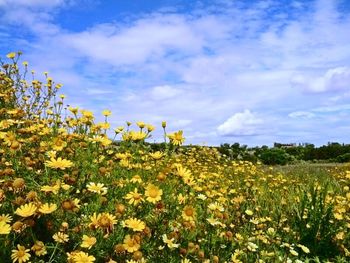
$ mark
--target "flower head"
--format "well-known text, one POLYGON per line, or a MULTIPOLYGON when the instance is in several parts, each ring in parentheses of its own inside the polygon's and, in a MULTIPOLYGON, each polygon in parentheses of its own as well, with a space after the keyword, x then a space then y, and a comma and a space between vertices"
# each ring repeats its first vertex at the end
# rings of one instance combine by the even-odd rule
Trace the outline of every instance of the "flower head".
POLYGON ((0 221, 0 235, 6 235, 10 233, 11 231, 11 226, 5 222, 4 221, 0 221))
POLYGON ((140 248, 140 244, 138 240, 135 236, 131 237, 130 235, 127 235, 125 238, 123 243, 124 249, 130 253, 132 253, 136 251, 140 248))
POLYGON ((22 217, 29 217, 33 215, 34 215, 37 210, 37 206, 32 203, 28 203, 28 204, 21 205, 20 207, 16 209, 15 214, 16 214, 22 217))
POLYGON ((156 186, 152 184, 148 184, 145 191, 146 200, 152 203, 156 203, 156 202, 161 200, 161 197, 163 193, 163 191, 156 186))
POLYGON ((184 143, 185 139, 183 136, 183 131, 181 130, 179 131, 168 135, 168 139, 169 138, 171 143, 174 145, 182 145, 184 143))
POLYGON ((144 222, 138 219, 134 218, 131 218, 124 221, 125 228, 126 227, 127 227, 133 230, 134 231, 142 231, 144 230, 146 225, 145 224, 144 222))
POLYGON ((142 198, 142 194, 140 193, 138 193, 138 189, 136 188, 135 187, 134 191, 129 192, 124 198, 130 201, 127 202, 130 204, 136 205, 143 201, 144 199, 142 198))
POLYGON ((92 263, 96 260, 94 256, 90 255, 87 253, 81 251, 76 253, 73 256, 74 263, 92 263))
POLYGON ((36 241, 34 245, 31 248, 32 251, 38 256, 42 256, 46 254, 47 254, 47 252, 46 247, 42 241, 36 241))
POLYGON ((55 158, 51 158, 50 161, 47 161, 45 162, 46 166, 55 169, 59 169, 64 170, 73 166, 73 162, 70 162, 72 161, 65 159, 63 159, 60 157, 56 159, 55 158))
POLYGON ((16 57, 16 53, 15 52, 11 52, 6 55, 6 57, 10 59, 12 59, 16 57))
POLYGON ((91 249, 94 244, 95 246, 96 241, 97 241, 95 237, 90 237, 86 235, 83 235, 82 242, 80 246, 84 248, 86 248, 91 249))
POLYGON ((112 112, 109 110, 103 110, 102 113, 105 117, 110 116, 112 112))
POLYGON ((25 248, 25 247, 18 244, 17 247, 17 249, 12 250, 11 258, 13 261, 13 263, 17 262, 20 263, 25 262, 29 260, 31 256, 30 253, 27 253, 31 250, 25 248))
POLYGON ((103 195, 107 194, 107 187, 103 186, 105 185, 101 183, 97 183, 97 184, 93 182, 90 182, 87 186, 87 190, 91 192, 103 195))
POLYGON ((39 209, 39 213, 40 212, 44 214, 49 214, 55 211, 56 209, 57 211, 57 205, 53 203, 47 203, 43 204, 39 209))
POLYGON ((183 219, 187 221, 194 221, 196 214, 196 213, 195 209, 191 206, 185 206, 183 210, 182 215, 183 219))
POLYGON ((178 244, 174 243, 174 238, 169 239, 166 234, 163 234, 162 237, 164 243, 171 249, 179 247, 180 244, 178 244))
POLYGON ((54 234, 53 237, 54 240, 59 243, 63 243, 68 242, 69 238, 70 237, 66 234, 62 232, 58 232, 54 234))

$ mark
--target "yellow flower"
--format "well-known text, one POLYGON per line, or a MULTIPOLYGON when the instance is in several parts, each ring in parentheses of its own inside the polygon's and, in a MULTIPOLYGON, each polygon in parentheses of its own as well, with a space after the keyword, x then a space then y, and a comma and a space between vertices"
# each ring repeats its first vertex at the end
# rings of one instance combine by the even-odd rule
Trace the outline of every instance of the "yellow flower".
POLYGON ((179 131, 168 135, 168 139, 169 138, 171 143, 174 145, 182 145, 185 140, 185 138, 183 136, 183 131, 181 130, 179 131))
POLYGON ((196 213, 195 209, 191 206, 185 206, 183 210, 182 215, 183 219, 187 221, 194 221, 196 214, 196 213))
POLYGON ((161 159, 164 155, 162 152, 158 151, 157 151, 153 153, 148 154, 154 159, 157 160, 161 159))
POLYGON ((146 125, 147 129, 147 130, 149 133, 155 130, 155 127, 152 125, 146 125))
POLYGON ((104 110, 103 109, 102 114, 106 117, 111 115, 111 111, 109 110, 104 110))
POLYGON ((181 177, 184 178, 188 178, 192 176, 192 174, 190 170, 181 166, 182 165, 180 165, 176 167, 176 174, 181 177))
POLYGON ((94 229, 100 228, 107 232, 108 233, 113 230, 115 224, 117 223, 116 216, 113 215, 108 213, 102 213, 97 215, 95 212, 90 218, 91 222, 88 226, 94 229))
POLYGON ((130 182, 135 183, 142 183, 142 177, 141 179, 140 175, 137 175, 133 176, 130 180, 130 182))
POLYGON ((40 212, 44 214, 49 214, 55 211, 56 209, 57 211, 57 205, 53 203, 46 203, 40 206, 42 207, 39 208, 39 212, 40 212))
POLYGON ((174 243, 174 238, 168 239, 166 234, 163 234, 162 237, 163 241, 170 249, 174 248, 178 248, 180 244, 178 244, 174 243))
POLYGON ((33 203, 30 203, 22 205, 20 207, 16 209, 15 214, 16 214, 22 217, 28 217, 32 216, 37 210, 37 208, 33 203))
POLYGON ((68 242, 69 238, 70 237, 66 234, 62 232, 58 232, 54 234, 53 237, 54 240, 59 243, 63 243, 68 242))
POLYGON ((107 146, 111 144, 113 142, 109 139, 108 138, 108 137, 102 135, 98 135, 96 136, 92 137, 94 138, 89 138, 89 141, 96 143, 100 143, 104 146, 107 146))
POLYGON ((250 216, 254 215, 253 214, 253 211, 249 209, 245 210, 245 213, 250 216))
POLYGON ((121 133, 124 129, 124 127, 120 126, 122 127, 118 127, 114 130, 116 134, 117 134, 121 133))
POLYGON ((138 189, 136 188, 135 187, 134 191, 129 192, 124 198, 130 201, 127 202, 130 204, 136 205, 143 201, 145 199, 143 199, 141 194, 139 192, 138 194, 138 189))
POLYGON ((147 125, 143 122, 136 122, 137 126, 141 129, 142 129, 147 125))
POLYGON ((126 235, 126 236, 123 243, 124 249, 130 253, 132 253, 136 251, 140 248, 140 244, 136 238, 134 237, 129 236, 131 235, 126 235))
POLYGON ((54 151, 60 151, 64 149, 67 145, 67 143, 59 138, 55 138, 53 141, 52 147, 54 151))
POLYGON ((17 247, 17 249, 12 250, 11 258, 13 261, 13 263, 17 262, 20 263, 28 261, 30 259, 31 255, 28 253, 30 250, 25 248, 25 247, 18 244, 17 247))
POLYGON ((41 241, 36 241, 34 245, 31 248, 31 249, 36 255, 37 256, 42 256, 47 254, 47 251, 45 246, 43 242, 41 241))
POLYGON ((131 139, 131 140, 136 141, 144 140, 147 136, 147 133, 146 133, 142 131, 134 132, 136 131, 131 131, 129 134, 129 135, 131 139))
POLYGON ((12 221, 12 216, 11 216, 8 214, 4 214, 0 215, 0 222, 9 223, 12 221))
POLYGON ((51 158, 50 161, 47 161, 45 162, 46 166, 55 169, 59 169, 64 170, 73 166, 73 163, 70 161, 66 159, 63 159, 60 157, 56 159, 55 158, 51 158))
POLYGON ((4 221, 0 221, 0 235, 6 235, 10 233, 11 231, 11 226, 5 222, 4 221))
POLYGON ((130 228, 134 231, 142 231, 144 230, 146 225, 145 224, 144 222, 138 219, 134 218, 131 218, 124 221, 125 228, 126 227, 130 228))
POLYGON ((299 244, 297 246, 302 249, 302 250, 304 253, 309 254, 310 252, 309 248, 303 245, 299 244))
POLYGON ((93 113, 93 112, 86 110, 81 110, 81 112, 86 119, 91 120, 94 118, 93 113))
POLYGON ((221 225, 220 224, 220 222, 215 219, 216 218, 211 217, 206 219, 208 220, 207 221, 213 226, 221 225))
POLYGON ((97 241, 95 237, 90 237, 86 235, 83 235, 81 247, 91 249, 91 248, 96 242, 97 241))
POLYGON ((79 108, 78 107, 74 108, 75 107, 69 107, 68 110, 71 111, 75 116, 78 112, 79 108))
POLYGON ((90 255, 87 253, 81 251, 76 253, 75 253, 73 257, 74 263, 92 263, 96 260, 94 256, 90 255))
POLYGON ((298 256, 300 254, 298 252, 293 249, 290 249, 290 253, 294 256, 298 256))
POLYGON ((163 193, 163 191, 156 186, 152 184, 148 184, 147 188, 146 186, 145 196, 147 197, 146 200, 152 203, 156 203, 156 202, 161 200, 161 197, 163 193))
POLYGON ((59 192, 60 186, 61 185, 56 184, 53 186, 46 185, 42 186, 40 190, 46 193, 50 193, 51 192, 55 194, 57 194, 59 192))
POLYGON ((11 59, 15 58, 16 54, 15 52, 10 52, 12 53, 8 53, 6 56, 7 58, 11 59))
POLYGON ((107 187, 103 186, 105 185, 101 183, 97 183, 97 184, 93 182, 90 182, 87 186, 87 190, 91 192, 103 195, 107 194, 107 187))
POLYGON ((343 215, 340 213, 334 213, 334 218, 338 220, 343 220, 343 215))

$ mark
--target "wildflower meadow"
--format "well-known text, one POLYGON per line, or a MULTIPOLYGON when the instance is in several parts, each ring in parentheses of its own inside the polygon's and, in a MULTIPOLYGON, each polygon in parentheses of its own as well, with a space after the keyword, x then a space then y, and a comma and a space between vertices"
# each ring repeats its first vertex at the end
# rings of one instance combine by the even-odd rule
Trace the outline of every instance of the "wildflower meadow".
POLYGON ((22 60, 20 52, 11 52, 1 61, 0 83, 0 262, 48 262, 90 263, 95 262, 180 262, 184 263, 197 262, 350 262, 350 166, 344 165, 313 169, 306 167, 291 170, 244 161, 232 160, 219 153, 216 148, 200 146, 183 146, 186 134, 181 131, 168 134, 166 121, 155 126, 142 122, 132 123, 128 122, 122 127, 110 127, 109 116, 113 113, 107 109, 99 114, 105 121, 96 123, 93 111, 66 105, 65 95, 60 94, 61 84, 56 83, 47 73, 37 74, 29 69, 29 63, 22 60), (164 134, 164 147, 156 151, 148 141, 154 129, 161 129, 164 134))

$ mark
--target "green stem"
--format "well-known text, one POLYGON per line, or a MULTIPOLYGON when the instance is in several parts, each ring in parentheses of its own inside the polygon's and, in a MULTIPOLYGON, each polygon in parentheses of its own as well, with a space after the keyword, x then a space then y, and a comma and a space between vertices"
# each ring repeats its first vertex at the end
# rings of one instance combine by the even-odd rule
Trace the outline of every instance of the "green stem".
POLYGON ((48 263, 54 262, 53 261, 52 262, 53 258, 58 246, 58 244, 57 242, 54 248, 54 251, 53 251, 48 263))

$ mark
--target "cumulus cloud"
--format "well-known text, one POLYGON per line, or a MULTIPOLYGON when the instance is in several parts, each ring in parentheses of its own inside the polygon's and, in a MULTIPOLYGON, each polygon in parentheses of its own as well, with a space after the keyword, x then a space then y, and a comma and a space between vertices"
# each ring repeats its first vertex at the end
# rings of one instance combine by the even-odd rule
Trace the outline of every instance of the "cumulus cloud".
POLYGON ((89 58, 107 62, 113 65, 129 65, 146 62, 148 60, 153 60, 166 55, 170 52, 179 51, 186 53, 193 53, 201 49, 201 37, 196 35, 188 25, 186 19, 180 15, 153 15, 148 17, 141 19, 129 25, 107 24, 101 24, 80 33, 63 35, 61 41, 80 54, 89 58))
POLYGON ((246 109, 242 112, 236 113, 219 126, 218 125, 217 131, 218 131, 220 135, 227 136, 244 136, 255 135, 259 134, 259 129, 263 123, 263 120, 257 117, 256 114, 252 113, 251 111, 246 109))
POLYGON ((317 77, 313 77, 299 74, 292 77, 291 82, 294 87, 299 88, 305 91, 313 92, 317 93, 330 91, 333 92, 337 92, 346 90, 349 91, 350 89, 350 67, 344 67, 338 67, 327 70, 322 76, 317 77))

